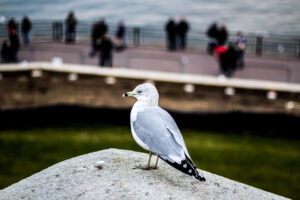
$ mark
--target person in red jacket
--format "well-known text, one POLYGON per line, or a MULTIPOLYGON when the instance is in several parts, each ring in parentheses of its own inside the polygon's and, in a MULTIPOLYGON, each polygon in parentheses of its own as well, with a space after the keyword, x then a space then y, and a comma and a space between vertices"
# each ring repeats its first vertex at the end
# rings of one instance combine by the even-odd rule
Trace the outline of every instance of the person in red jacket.
POLYGON ((8 21, 7 26, 8 35, 9 35, 13 34, 17 32, 17 24, 14 18, 12 18, 8 21))
POLYGON ((229 47, 223 46, 217 46, 215 50, 217 59, 218 60, 221 73, 225 75, 227 77, 232 77, 235 71, 237 63, 237 53, 234 45, 230 43, 228 46, 229 47))

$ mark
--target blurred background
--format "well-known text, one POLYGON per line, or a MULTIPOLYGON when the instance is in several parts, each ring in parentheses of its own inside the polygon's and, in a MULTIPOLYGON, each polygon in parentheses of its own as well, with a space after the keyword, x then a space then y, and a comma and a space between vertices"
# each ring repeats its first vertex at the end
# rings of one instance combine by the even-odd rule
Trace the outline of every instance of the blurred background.
POLYGON ((197 167, 207 171, 281 195, 294 199, 300 199, 300 142, 299 138, 300 108, 300 2, 296 0, 278 1, 212 1, 178 0, 170 2, 158 1, 113 1, 99 0, 74 1, 62 0, 42 1, 0 0, 0 35, 1 53, 0 76, 0 190, 58 162, 87 153, 109 148, 116 148, 143 151, 135 142, 131 135, 129 122, 130 110, 135 100, 121 98, 122 93, 133 90, 135 86, 146 81, 155 84, 160 94, 160 106, 168 110, 174 118, 182 132, 188 149, 197 167))

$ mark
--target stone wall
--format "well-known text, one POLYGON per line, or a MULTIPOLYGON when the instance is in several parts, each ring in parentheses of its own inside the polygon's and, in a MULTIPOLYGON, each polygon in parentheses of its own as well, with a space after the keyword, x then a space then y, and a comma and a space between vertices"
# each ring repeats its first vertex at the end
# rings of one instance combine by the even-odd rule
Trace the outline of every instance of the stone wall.
POLYGON ((275 113, 300 114, 300 86, 295 84, 261 81, 233 79, 220 80, 216 77, 210 77, 198 75, 145 71, 146 70, 113 69, 93 67, 71 66, 66 65, 55 67, 50 64, 36 63, 29 67, 15 66, 8 65, 0 67, 0 109, 31 107, 59 104, 71 104, 92 106, 96 107, 127 108, 131 107, 135 100, 129 98, 123 99, 121 97, 124 92, 132 90, 137 85, 147 80, 154 82, 160 94, 160 105, 167 109, 178 111, 209 112, 220 112, 237 111, 275 113), (267 98, 268 92, 271 99, 267 98))

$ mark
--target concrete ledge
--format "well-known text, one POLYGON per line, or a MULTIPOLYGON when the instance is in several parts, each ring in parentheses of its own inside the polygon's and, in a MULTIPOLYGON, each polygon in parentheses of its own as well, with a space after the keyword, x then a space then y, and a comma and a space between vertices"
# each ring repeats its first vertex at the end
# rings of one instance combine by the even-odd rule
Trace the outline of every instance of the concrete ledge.
POLYGON ((44 62, 32 62, 34 63, 21 64, 12 64, 0 65, 0 73, 3 72, 26 71, 29 70, 41 70, 58 72, 73 73, 89 75, 108 76, 123 78, 128 78, 146 80, 159 81, 179 83, 188 84, 196 84, 210 86, 230 87, 248 89, 265 90, 269 91, 270 90, 274 91, 287 92, 300 93, 300 84, 295 84, 279 82, 267 81, 244 79, 233 78, 229 79, 221 80, 214 76, 201 75, 185 74, 166 72, 153 71, 149 70, 142 70, 123 68, 102 68, 95 66, 84 65, 68 64, 55 65, 50 63, 44 62))
POLYGON ((125 99, 121 98, 122 94, 133 89, 136 85, 140 84, 146 80, 150 81, 154 81, 158 89, 160 96, 159 104, 166 109, 183 112, 226 112, 239 111, 244 112, 283 113, 300 115, 300 84, 293 84, 277 82, 263 81, 231 78, 231 79, 219 80, 217 77, 200 75, 172 73, 156 71, 130 69, 124 68, 102 68, 95 66, 78 65, 68 64, 54 65, 50 63, 39 62, 32 63, 5 65, 0 65, 0 93, 6 95, 0 95, 0 109, 9 109, 50 105, 62 104, 91 106, 95 107, 124 108, 131 108, 134 100, 129 98, 125 99))
POLYGON ((183 199, 187 199, 191 200, 196 199, 210 200, 214 199, 231 200, 246 200, 263 199, 278 200, 286 198, 219 176, 202 170, 198 170, 206 177, 207 181, 203 183, 171 167, 163 161, 160 161, 158 170, 149 170, 132 169, 137 165, 144 165, 147 161, 148 155, 131 151, 114 149, 109 149, 84 155, 67 160, 52 166, 0 191, 0 199, 6 200, 15 199, 37 199, 41 200, 58 199, 82 199, 86 200, 91 199, 164 199, 170 200, 183 199))

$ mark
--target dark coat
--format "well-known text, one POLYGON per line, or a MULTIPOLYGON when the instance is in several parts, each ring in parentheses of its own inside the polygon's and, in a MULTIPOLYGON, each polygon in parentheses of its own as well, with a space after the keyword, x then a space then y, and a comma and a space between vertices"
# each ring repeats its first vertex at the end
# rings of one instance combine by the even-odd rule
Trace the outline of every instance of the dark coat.
POLYGON ((182 21, 178 24, 177 29, 177 31, 178 35, 185 36, 189 29, 189 26, 187 22, 186 21, 182 21))
POLYGON ((224 45, 228 39, 228 31, 227 33, 226 29, 220 29, 218 32, 217 37, 218 45, 224 45))
POLYGON ((98 36, 98 23, 94 23, 92 26, 91 32, 91 36, 92 40, 96 40, 98 36))
POLYGON ((9 34, 13 34, 16 33, 17 27, 18 26, 14 19, 13 19, 9 20, 9 21, 7 25, 7 29, 9 34))
POLYGON ((168 37, 172 37, 172 38, 176 36, 177 28, 175 22, 172 20, 171 20, 166 24, 165 29, 166 33, 167 32, 168 37))
POLYGON ((8 44, 8 41, 6 40, 2 43, 1 52, 1 57, 2 63, 7 63, 12 61, 12 52, 11 48, 8 44))
POLYGON ((32 26, 32 25, 29 19, 25 17, 22 21, 21 27, 22 33, 26 33, 30 31, 32 26))
POLYGON ((224 71, 226 71, 230 69, 233 70, 235 70, 237 65, 237 54, 235 49, 233 48, 235 47, 230 46, 225 53, 222 53, 220 57, 221 66, 224 71))
POLYGON ((108 32, 108 27, 105 22, 100 22, 97 26, 96 35, 97 33, 97 38, 101 38, 102 36, 108 32))
POLYGON ((17 51, 18 50, 20 45, 19 40, 19 38, 17 34, 16 33, 14 34, 9 35, 9 39, 11 44, 11 48, 13 51, 17 51))
POLYGON ((110 38, 104 36, 101 41, 100 46, 99 44, 99 49, 101 53, 101 54, 106 55, 110 55, 108 56, 112 55, 113 45, 113 43, 110 38))
POLYGON ((215 23, 211 25, 207 31, 206 34, 209 38, 215 38, 216 39, 218 35, 218 28, 216 23, 215 23))
POLYGON ((66 20, 67 30, 69 32, 75 32, 77 24, 77 21, 75 17, 73 17, 69 16, 66 20))
POLYGON ((122 39, 125 35, 125 26, 121 25, 123 26, 119 26, 116 33, 116 37, 120 39, 122 39))

